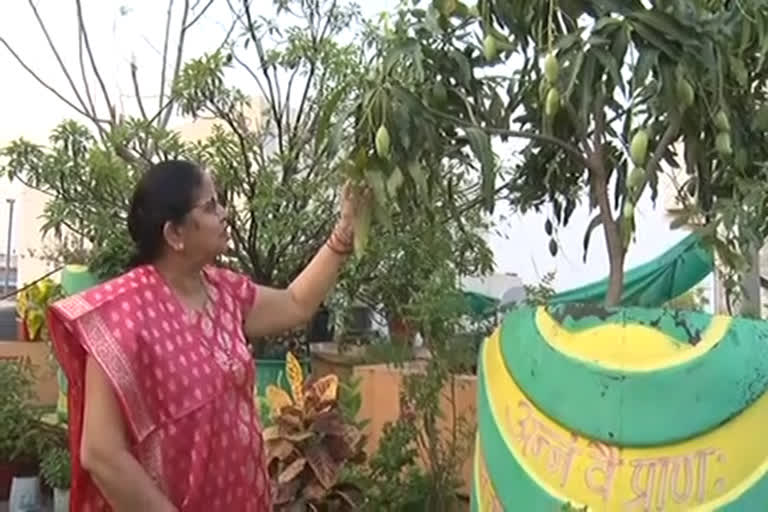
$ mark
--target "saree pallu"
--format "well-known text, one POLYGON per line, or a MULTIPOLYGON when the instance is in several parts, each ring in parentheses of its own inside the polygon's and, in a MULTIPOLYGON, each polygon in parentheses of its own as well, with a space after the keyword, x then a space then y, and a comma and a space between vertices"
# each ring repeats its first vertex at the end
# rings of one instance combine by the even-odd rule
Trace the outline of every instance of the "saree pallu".
POLYGON ((71 512, 102 512, 112 510, 80 462, 79 454, 82 435, 85 360, 90 354, 105 372, 119 401, 134 456, 160 489, 181 512, 265 512, 271 510, 271 491, 266 471, 260 422, 253 400, 254 365, 246 345, 242 328, 247 311, 256 301, 257 287, 249 279, 233 272, 210 266, 203 271, 209 299, 203 311, 195 312, 184 307, 154 266, 142 266, 106 283, 56 303, 50 308, 48 319, 56 356, 68 379, 69 434, 72 463, 71 512))

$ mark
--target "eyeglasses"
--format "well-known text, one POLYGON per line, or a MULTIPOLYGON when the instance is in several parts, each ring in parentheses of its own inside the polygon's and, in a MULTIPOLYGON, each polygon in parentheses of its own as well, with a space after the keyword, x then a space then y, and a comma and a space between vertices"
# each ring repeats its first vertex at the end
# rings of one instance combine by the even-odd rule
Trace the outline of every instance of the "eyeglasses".
POLYGON ((207 200, 201 202, 195 205, 192 209, 201 209, 207 213, 216 213, 220 207, 224 210, 226 210, 226 205, 220 202, 218 198, 214 196, 207 200))

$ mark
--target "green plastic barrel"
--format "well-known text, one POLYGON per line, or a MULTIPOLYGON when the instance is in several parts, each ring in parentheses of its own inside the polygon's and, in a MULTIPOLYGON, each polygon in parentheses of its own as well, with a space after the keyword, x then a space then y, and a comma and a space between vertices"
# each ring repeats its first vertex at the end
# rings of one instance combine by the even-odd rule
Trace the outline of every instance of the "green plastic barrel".
MULTIPOLYGON (((70 264, 63 268, 61 274, 61 286, 66 296, 74 295, 79 293, 98 284, 99 280, 95 275, 88 271, 88 266, 77 264, 70 264)), ((58 367, 57 372, 57 377, 59 388, 59 393, 57 403, 57 415, 60 421, 64 422, 68 422, 68 416, 67 393, 68 385, 66 377, 62 370, 58 367)))
POLYGON ((69 296, 74 295, 94 286, 100 282, 95 275, 91 273, 85 265, 73 264, 63 267, 61 274, 61 285, 66 295, 69 296))

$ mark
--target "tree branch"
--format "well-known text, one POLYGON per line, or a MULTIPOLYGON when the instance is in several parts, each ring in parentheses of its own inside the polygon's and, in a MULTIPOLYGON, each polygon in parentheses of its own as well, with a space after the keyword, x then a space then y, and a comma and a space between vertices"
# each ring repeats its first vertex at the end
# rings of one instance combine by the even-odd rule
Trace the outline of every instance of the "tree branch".
POLYGON ((137 75, 137 66, 135 62, 131 62, 130 66, 131 76, 134 92, 139 110, 142 117, 145 121, 149 121, 143 102, 140 91, 137 75))
MULTIPOLYGON (((207 4, 195 16, 189 23, 183 25, 183 29, 186 31, 198 22, 209 8, 213 4, 214 0, 209 0, 207 4)), ((199 3, 199 0, 192 6, 191 10, 194 11, 199 3)))
POLYGON ((107 89, 99 71, 91 48, 83 17, 81 0, 76 0, 77 14, 80 26, 82 30, 82 36, 91 65, 92 69, 101 89, 103 95, 109 112, 112 123, 116 122, 116 113, 107 89))
POLYGON ((173 7, 175 0, 169 0, 167 9, 164 36, 163 48, 161 56, 161 64, 160 85, 158 99, 158 109, 160 109, 164 102, 164 96, 166 84, 167 64, 169 45, 171 23, 173 7))
MULTIPOLYGON (((78 60, 85 93, 91 111, 95 116, 96 112, 96 109, 91 92, 85 66, 84 49, 83 28, 78 17, 77 23, 78 27, 78 60)), ((104 130, 98 123, 97 126, 102 137, 104 137, 104 130)))
POLYGON ((277 131, 278 146, 281 155, 283 155, 285 150, 285 143, 283 133, 283 120, 281 114, 278 109, 280 98, 276 97, 272 83, 269 74, 260 40, 255 31, 255 27, 251 13, 249 0, 243 0, 243 5, 247 23, 247 30, 258 52, 261 68, 267 84, 268 94, 264 96, 269 102, 276 125, 277 131))
POLYGON ((528 139, 536 142, 556 145, 568 153, 579 163, 587 169, 592 169, 592 164, 579 149, 565 141, 555 136, 539 133, 488 127, 484 126, 477 126, 469 122, 454 117, 433 109, 426 105, 422 105, 426 110, 433 115, 453 124, 463 127, 472 127, 480 129, 491 135, 528 139))
MULTIPOLYGON (((42 19, 37 8, 32 0, 28 0, 28 3, 45 38, 59 66, 83 110, 87 110, 87 107, 77 88, 52 39, 51 38, 44 21, 42 19)), ((95 111, 90 113, 95 117, 95 111)))
POLYGON ((671 120, 660 140, 647 164, 645 178, 640 189, 642 191, 648 180, 649 175, 656 176, 662 159, 669 146, 674 142, 678 135, 682 124, 682 115, 676 112, 671 114, 671 120))
POLYGON ((0 41, 23 69, 37 82, 47 90, 56 96, 60 100, 79 114, 97 124, 102 123, 108 123, 107 120, 100 119, 77 106, 41 78, 20 56, 7 42, 4 38, 0 36, 0 41))
MULTIPOLYGON (((187 21, 190 11, 189 4, 189 0, 185 0, 185 4, 184 11, 181 22, 182 27, 180 31, 177 46, 174 69, 172 77, 172 81, 175 81, 180 72, 181 68, 187 30, 191 24, 188 26, 187 21)), ((169 123, 172 112, 173 111, 169 108, 172 102, 168 102, 161 124, 162 127, 166 127, 169 123)), ((161 99, 165 94, 165 90, 160 90, 161 99)))
POLYGON ((605 105, 605 94, 598 94, 595 100, 594 109, 594 117, 595 127, 593 135, 593 147, 588 159, 592 164, 590 171, 590 179, 591 193, 598 206, 605 236, 605 241, 609 259, 609 284, 605 299, 606 305, 610 307, 618 305, 620 301, 623 288, 623 269, 625 253, 618 222, 613 217, 610 200, 608 196, 608 185, 609 173, 605 168, 604 143, 606 126, 605 105))
POLYGON ((233 51, 233 59, 244 68, 255 81, 259 90, 261 94, 265 100, 269 98, 268 94, 266 90, 261 82, 261 80, 252 68, 241 59, 233 51))

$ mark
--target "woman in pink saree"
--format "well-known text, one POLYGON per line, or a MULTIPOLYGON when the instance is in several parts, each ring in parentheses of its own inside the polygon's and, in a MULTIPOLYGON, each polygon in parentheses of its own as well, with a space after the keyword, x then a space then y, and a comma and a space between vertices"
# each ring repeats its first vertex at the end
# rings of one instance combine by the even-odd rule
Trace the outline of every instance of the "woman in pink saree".
POLYGON ((70 447, 72 455, 71 511, 76 512, 219 512, 261 512, 271 510, 271 491, 266 471, 260 423, 253 401, 254 365, 244 340, 289 329, 306 323, 332 287, 345 257, 351 252, 354 222, 368 194, 349 186, 344 189, 341 216, 327 243, 286 290, 258 286, 242 275, 213 266, 213 262, 227 247, 226 218, 210 176, 192 163, 171 160, 154 166, 143 176, 134 193, 129 215, 129 231, 138 249, 135 264, 124 275, 55 304, 49 312, 50 329, 57 357, 69 380, 70 447))

